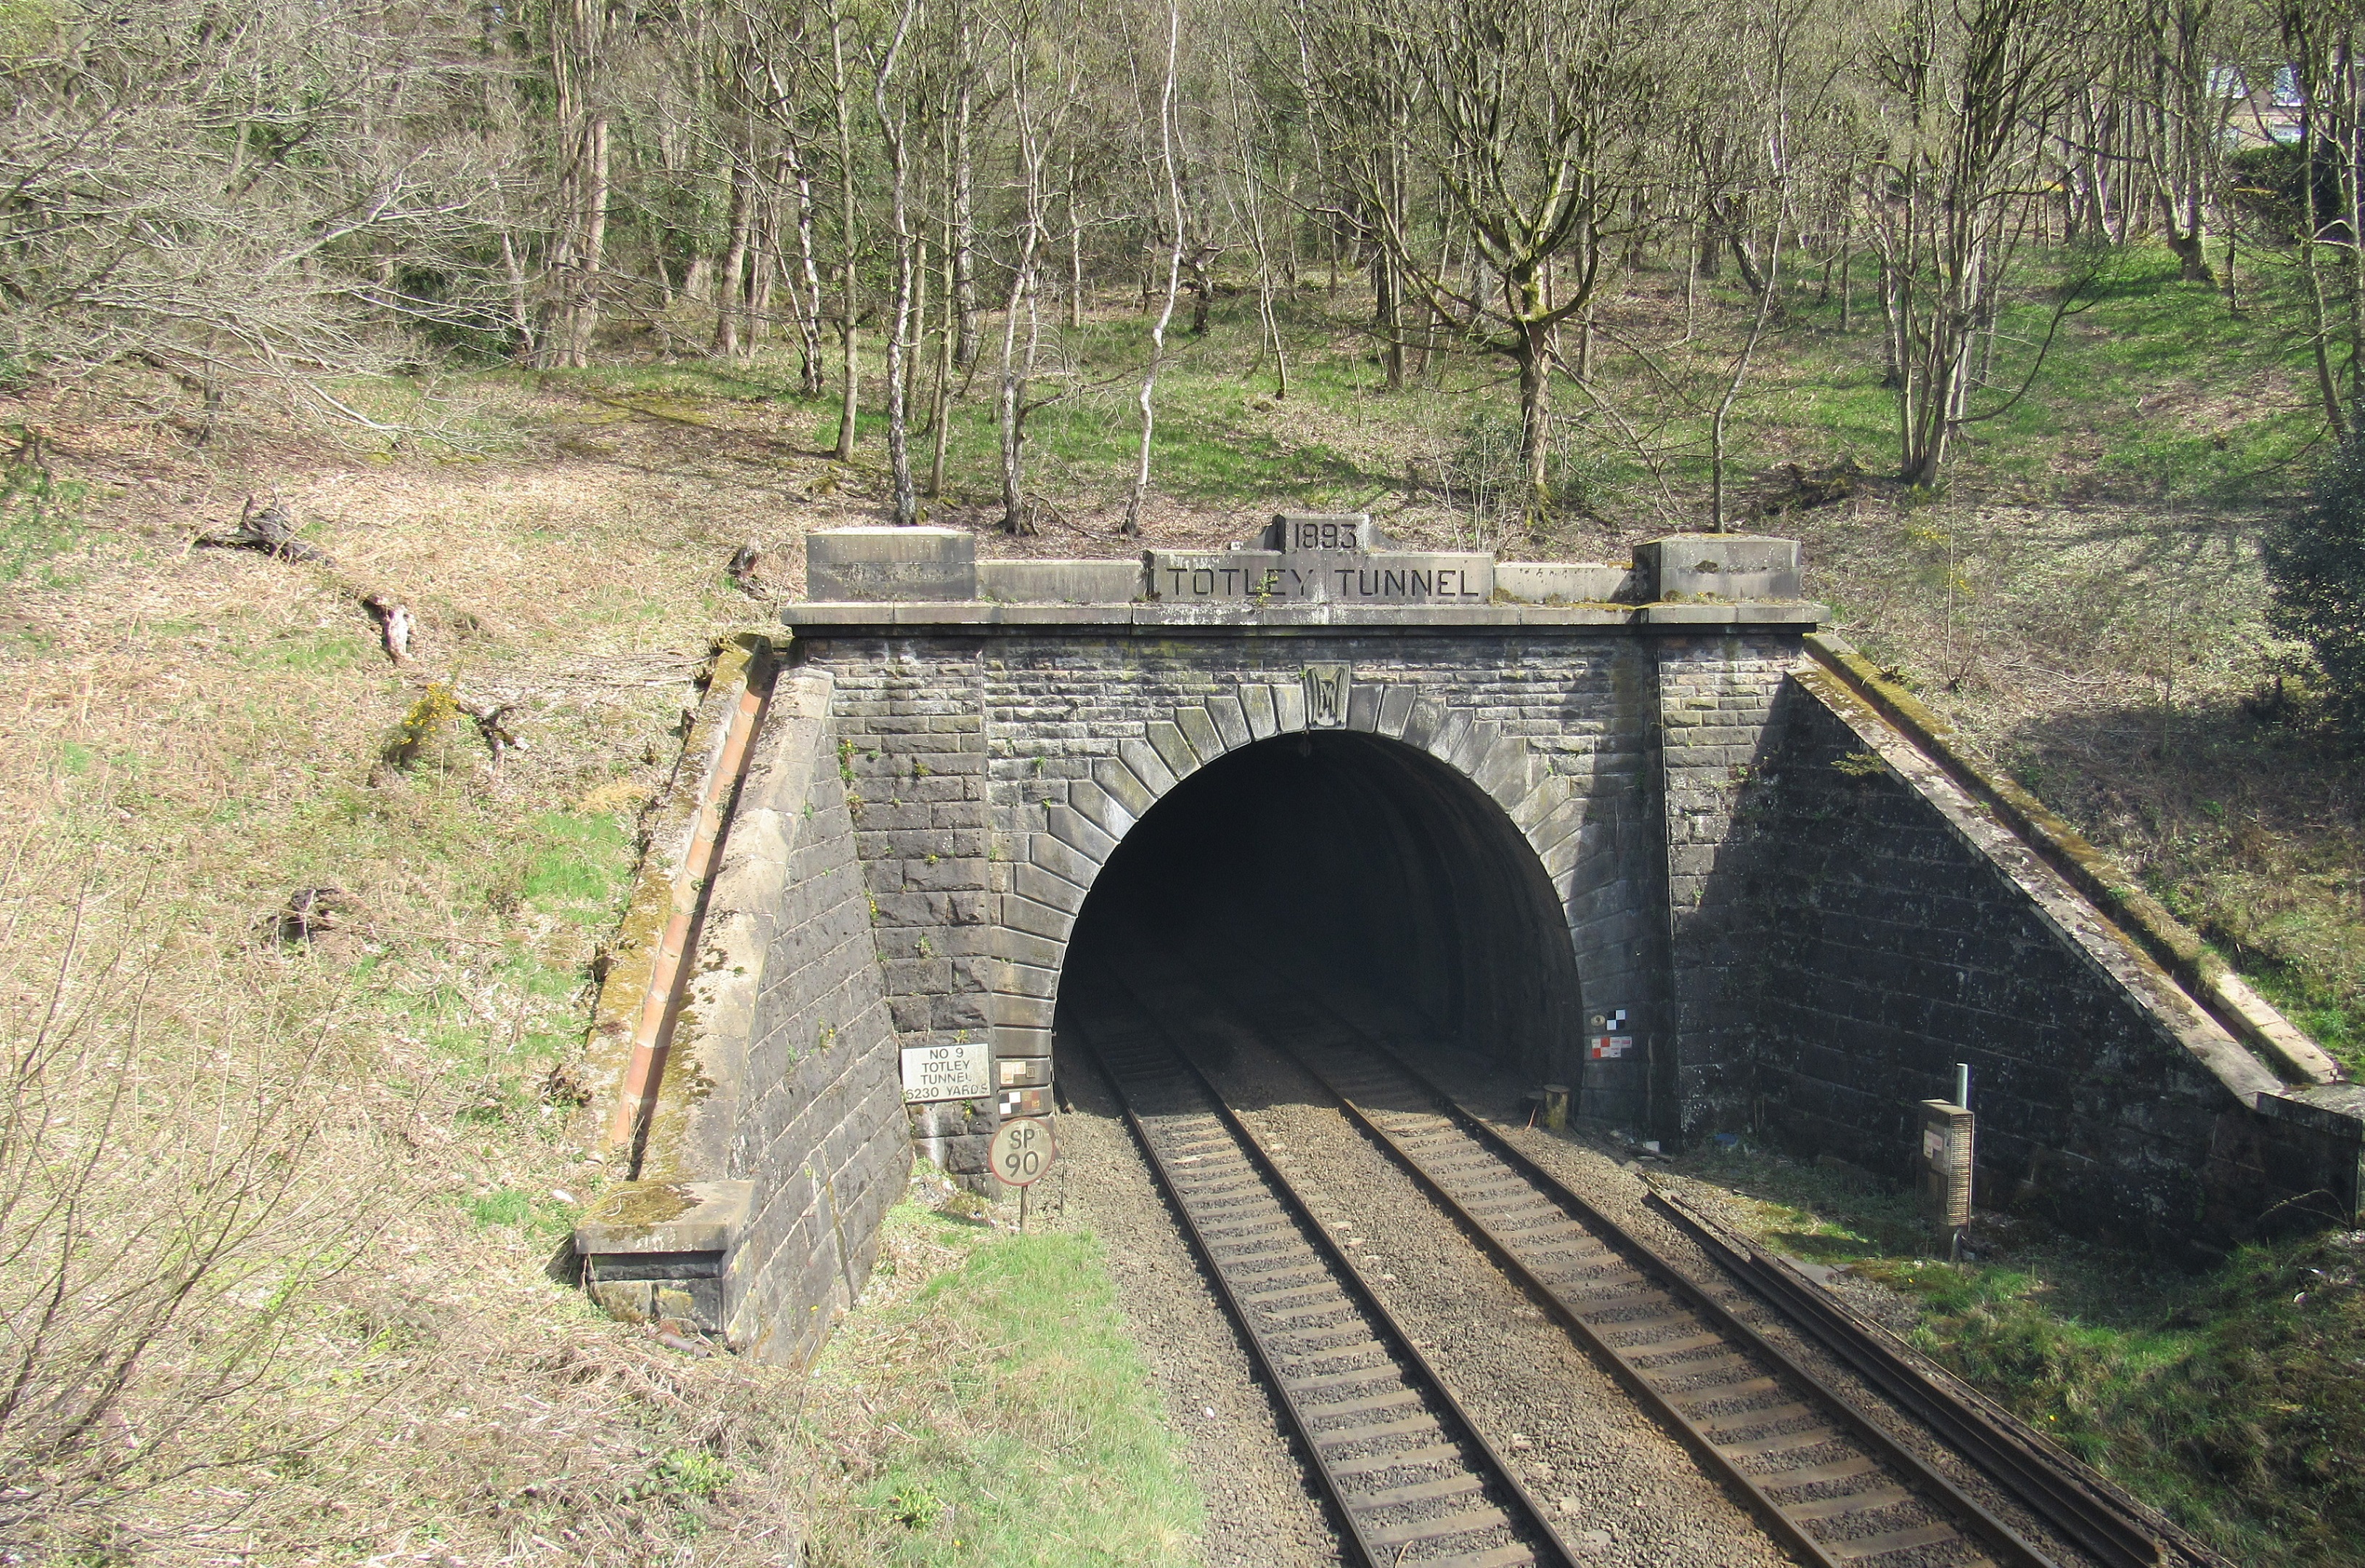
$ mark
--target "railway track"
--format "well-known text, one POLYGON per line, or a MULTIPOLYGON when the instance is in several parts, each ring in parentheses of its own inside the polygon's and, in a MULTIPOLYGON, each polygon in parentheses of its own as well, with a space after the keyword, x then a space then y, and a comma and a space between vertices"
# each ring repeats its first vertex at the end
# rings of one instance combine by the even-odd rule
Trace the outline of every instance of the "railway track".
POLYGON ((1574 1565, 1540 1506, 1468 1418, 1432 1367, 1296 1195, 1268 1151, 1197 1068, 1173 1048, 1163 1031, 1124 1007, 1101 1004, 1081 986, 1069 1013, 1108 1079, 1149 1164, 1281 1406, 1359 1561, 1374 1568, 1512 1568, 1525 1564, 1574 1565))
MULTIPOLYGON (((1552 1175, 1445 1090, 1368 1033, 1284 988, 1261 989, 1251 1004, 1257 1037, 1317 1083, 1531 1294, 1624 1380, 1802 1561, 1826 1568, 2056 1568, 2052 1559, 1824 1380, 1552 1175)), ((1727 1271, 2095 1562, 2120 1568, 2223 1562, 1968 1391, 1932 1377, 1778 1262, 1664 1196, 1653 1199, 1727 1271)), ((1149 962, 1129 973, 1153 977, 1132 986, 1134 1007, 1104 1006, 1103 1028, 1131 1012, 1131 1064, 1164 1061, 1205 1115, 1220 1116, 1250 1137, 1169 1021, 1203 1014, 1216 1000, 1149 962)), ((1308 1213, 1267 1162, 1275 1201, 1308 1213)), ((1158 1164, 1152 1133, 1137 1118, 1134 1128, 1158 1164)), ((1227 1265, 1201 1245, 1219 1278, 1227 1265)))

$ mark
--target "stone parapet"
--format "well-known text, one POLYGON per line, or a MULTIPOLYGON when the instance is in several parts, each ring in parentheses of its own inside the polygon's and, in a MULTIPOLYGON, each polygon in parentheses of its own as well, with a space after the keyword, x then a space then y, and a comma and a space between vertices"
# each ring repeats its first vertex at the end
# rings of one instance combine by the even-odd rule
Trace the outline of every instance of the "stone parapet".
POLYGON ((979 597, 974 533, 959 529, 922 527, 854 527, 819 532, 806 536, 808 595, 820 599, 856 601, 963 600, 979 597))
POLYGON ((1794 540, 1731 534, 1685 534, 1644 542, 1634 548, 1634 593, 1642 600, 1742 602, 1797 599, 1802 590, 1799 545, 1794 540))
POLYGON ((1474 624, 1754 624, 1821 620, 1821 607, 1799 608, 1802 576, 1794 541, 1740 535, 1676 535, 1638 544, 1631 566, 1497 561, 1489 552, 1425 552, 1399 549, 1363 514, 1278 514, 1250 543, 1212 551, 1149 550, 1134 560, 974 560, 974 536, 961 530, 866 527, 808 534, 808 602, 790 607, 790 624, 819 624, 848 605, 891 606, 887 624, 1042 624, 1039 609, 1129 606, 1147 612, 1099 617, 1090 623, 1353 624, 1358 611, 1427 616, 1487 607, 1503 611, 1474 624), (1521 615, 1521 609, 1597 610, 1614 605, 1618 619, 1521 615), (960 616, 951 607, 970 604, 1024 608, 1015 615, 980 609, 960 616))
POLYGON ((1643 604, 1572 603, 1380 604, 1326 602, 1277 602, 1262 606, 1217 602, 1116 604, 955 603, 793 603, 781 610, 781 621, 798 636, 911 631, 1098 634, 1259 636, 1352 628, 1378 632, 1586 630, 1619 632, 1783 629, 1804 633, 1828 622, 1828 609, 1817 602, 1789 601, 1643 604))

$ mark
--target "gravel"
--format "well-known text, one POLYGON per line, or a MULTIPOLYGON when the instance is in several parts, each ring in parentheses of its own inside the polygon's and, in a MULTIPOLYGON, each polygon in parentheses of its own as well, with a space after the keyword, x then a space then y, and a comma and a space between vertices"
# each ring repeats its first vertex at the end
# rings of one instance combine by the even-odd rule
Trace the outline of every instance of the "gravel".
POLYGON ((1236 1025, 1210 1022, 1204 1057, 1234 1105, 1271 1148, 1290 1158, 1284 1169, 1443 1377, 1470 1417, 1551 1512, 1562 1539, 1582 1561, 1609 1568, 1758 1568, 1790 1561, 1743 1507, 1701 1472, 1684 1447, 1640 1408, 1608 1372, 1592 1360, 1295 1067, 1266 1052, 1236 1025))

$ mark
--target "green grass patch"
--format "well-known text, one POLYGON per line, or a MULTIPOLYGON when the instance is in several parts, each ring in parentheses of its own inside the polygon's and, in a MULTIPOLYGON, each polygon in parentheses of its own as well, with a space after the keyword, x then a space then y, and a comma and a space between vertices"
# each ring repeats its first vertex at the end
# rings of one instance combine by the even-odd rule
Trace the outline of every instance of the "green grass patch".
POLYGON ((347 633, 308 630, 290 632, 254 645, 247 655, 247 662, 258 667, 319 674, 350 669, 371 660, 372 649, 360 638, 347 633))
POLYGON ((76 511, 88 488, 79 482, 55 480, 45 468, 16 462, 0 473, 0 583, 15 584, 29 580, 38 586, 52 588, 70 586, 71 579, 61 576, 55 563, 80 543, 83 532, 76 511))
POLYGON ((2365 972, 2347 978, 2345 985, 2337 978, 2311 973, 2298 965, 2261 961, 2246 966, 2245 976, 2293 1023, 2361 1080, 2365 1080, 2365 972))
POLYGON ((592 922, 611 918, 632 868, 631 846, 622 823, 611 814, 583 816, 565 812, 544 812, 531 820, 527 856, 519 889, 524 901, 547 913, 565 913, 592 922))
POLYGON ((926 1564, 933 1568, 1056 1568, 1195 1562, 1203 1507, 1182 1467, 1140 1356, 1119 1318, 1102 1245, 1086 1234, 996 1235, 906 1204, 889 1217, 889 1240, 958 1250, 961 1260, 909 1298, 850 1320, 819 1362, 816 1380, 841 1388, 857 1384, 876 1440, 846 1473, 843 1496, 814 1521, 815 1564, 926 1564))
POLYGON ((1911 1337, 1922 1350, 2234 1557, 2318 1568, 2365 1562, 2365 1481, 2352 1457, 2365 1449, 2365 1233, 2332 1235, 2247 1249, 2208 1273, 2181 1274, 2144 1257, 1982 1223, 1978 1260, 1954 1264, 1932 1255, 1935 1238, 1917 1215, 1911 1195, 1833 1171, 1742 1149, 1704 1154, 1685 1162, 1687 1172, 1755 1199, 1743 1222, 1771 1246, 1811 1260, 1845 1266, 1903 1294, 1920 1316, 1911 1337))

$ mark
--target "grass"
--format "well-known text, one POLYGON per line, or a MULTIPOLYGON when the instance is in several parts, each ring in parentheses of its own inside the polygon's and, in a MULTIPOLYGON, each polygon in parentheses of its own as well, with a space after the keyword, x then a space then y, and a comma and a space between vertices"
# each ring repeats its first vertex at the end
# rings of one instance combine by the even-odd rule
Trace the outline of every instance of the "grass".
POLYGON ((817 1444, 836 1461, 824 1469, 807 1558, 820 1568, 892 1563, 947 1568, 1063 1568, 1195 1562, 1202 1513, 1143 1363, 1118 1315, 1103 1248, 1089 1234, 997 1234, 970 1220, 905 1204, 888 1217, 880 1305, 867 1305, 844 1325, 813 1372, 817 1444))
POLYGON ((596 946, 616 919, 637 846, 635 814, 669 769, 701 650, 745 603, 719 582, 701 497, 553 489, 546 472, 406 454, 373 467, 251 432, 203 455, 145 449, 110 456, 107 425, 61 439, 82 454, 76 510, 44 515, 39 556, 6 587, 0 642, 0 1195, 31 1235, 71 1202, 66 1245, 0 1257, 0 1354, 28 1392, 0 1422, 0 1551, 97 1562, 363 1561, 389 1553, 616 1562, 767 1560, 787 1452, 788 1374, 679 1357, 594 1312, 550 1263, 579 1205, 607 1179, 562 1137, 573 1105, 550 1071, 580 1047, 596 946), (406 769, 383 766, 382 748, 430 676, 511 701, 527 745, 497 767, 471 726, 451 726, 406 769), (179 543, 235 516, 263 474, 337 565, 315 566, 179 543), (389 667, 358 597, 394 587, 420 615, 419 671, 389 667), (337 889, 337 916, 308 943, 284 940, 279 913, 297 889, 337 889), (62 1297, 64 1326, 35 1338, 43 1303, 62 1297))
POLYGON ((2350 1460, 2365 1439, 2365 1233, 2337 1234, 2246 1249, 2207 1274, 2179 1274, 2144 1258, 2088 1246, 1983 1214, 1973 1236, 1978 1260, 1952 1264, 1930 1255, 1932 1238, 1907 1196, 1832 1171, 1744 1149, 1707 1151, 1683 1163, 1685 1173, 1739 1194, 1736 1216, 1744 1227, 1790 1255, 1844 1268, 1897 1292, 1914 1316, 1910 1337, 1922 1350, 2235 1558, 2322 1568, 2365 1560, 2365 1487, 2350 1460))

